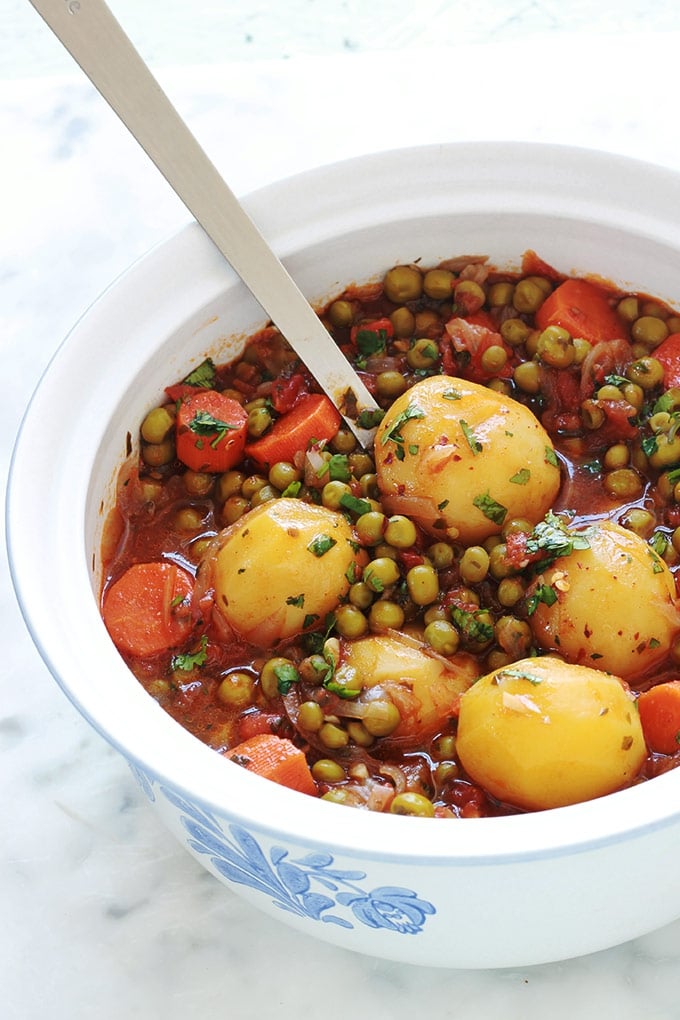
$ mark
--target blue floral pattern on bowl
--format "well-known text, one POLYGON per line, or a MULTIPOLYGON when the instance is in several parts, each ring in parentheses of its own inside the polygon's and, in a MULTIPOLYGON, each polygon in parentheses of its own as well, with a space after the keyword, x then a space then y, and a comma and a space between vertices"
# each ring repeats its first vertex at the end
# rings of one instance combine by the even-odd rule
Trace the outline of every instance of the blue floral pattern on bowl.
MULTIPOLYGON (((361 885, 367 877, 365 871, 336 868, 332 854, 324 851, 311 852, 299 858, 292 858, 287 850, 280 846, 271 846, 268 859, 257 839, 240 824, 231 823, 226 834, 216 817, 178 795, 174 790, 161 786, 158 791, 179 810, 181 823, 188 835, 188 844, 196 853, 208 856, 213 867, 228 881, 254 889, 271 898, 272 903, 281 909, 298 916, 351 929, 354 925, 350 917, 367 927, 414 935, 421 932, 428 917, 437 913, 432 903, 419 897, 413 890, 398 886, 382 886, 367 890, 361 885)), ((130 768, 148 799, 155 800, 153 784, 137 765, 130 768)))

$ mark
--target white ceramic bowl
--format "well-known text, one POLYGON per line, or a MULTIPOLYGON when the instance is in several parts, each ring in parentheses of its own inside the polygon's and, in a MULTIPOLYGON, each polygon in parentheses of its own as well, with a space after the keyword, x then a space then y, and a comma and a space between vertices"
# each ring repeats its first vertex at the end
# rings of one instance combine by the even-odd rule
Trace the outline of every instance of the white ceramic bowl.
MULTIPOLYGON (((680 881, 675 880, 680 839, 680 770, 590 803, 523 816, 434 822, 347 809, 286 790, 227 762, 179 727, 157 706, 128 671, 107 635, 97 608, 101 524, 114 496, 114 480, 145 412, 159 401, 164 387, 209 355, 224 361, 240 350, 241 338, 264 322, 262 313, 198 227, 192 224, 144 258, 104 294, 72 331, 52 361, 25 416, 12 466, 8 500, 9 555, 17 593, 31 633, 52 673, 84 716, 127 758, 142 787, 171 830, 209 871, 256 906, 312 935, 363 953, 418 964, 465 967, 524 965, 567 958, 621 943, 680 916, 680 881)), ((324 301, 349 282, 375 277, 395 262, 484 253, 496 264, 516 265, 528 247, 564 271, 589 271, 666 299, 680 299, 680 178, 670 172, 613 156, 558 147, 484 143, 428 147, 372 156, 310 172, 259 192, 246 201, 251 213, 312 302, 324 301)))

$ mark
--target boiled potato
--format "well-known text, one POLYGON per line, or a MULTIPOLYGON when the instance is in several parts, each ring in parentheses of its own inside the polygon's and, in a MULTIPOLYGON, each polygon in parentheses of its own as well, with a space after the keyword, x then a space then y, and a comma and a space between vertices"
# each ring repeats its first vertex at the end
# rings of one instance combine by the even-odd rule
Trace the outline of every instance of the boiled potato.
POLYGON ((334 611, 349 589, 353 569, 364 564, 367 555, 358 548, 352 528, 343 515, 320 506, 306 504, 296 499, 281 498, 270 501, 251 511, 221 533, 212 567, 216 608, 233 630, 247 641, 266 646, 301 633, 312 615, 322 622, 327 613, 334 611))
POLYGON ((402 714, 402 721, 392 735, 396 738, 413 738, 420 742, 433 736, 447 723, 455 712, 459 695, 468 688, 478 675, 475 659, 463 653, 451 657, 448 668, 442 659, 430 656, 415 644, 391 635, 374 635, 343 644, 342 668, 346 685, 367 688, 390 684, 389 690, 402 714), (403 689, 403 698, 394 687, 396 683, 403 689))
POLYGON ((551 657, 523 659, 481 678, 461 699, 457 744, 459 759, 471 778, 497 799, 530 811, 563 806, 611 793, 631 782, 643 764, 646 749, 637 709, 628 690, 618 678, 588 667, 570 664, 551 657))
POLYGON ((472 545, 500 532, 504 521, 520 516, 536 524, 551 506, 559 488, 560 474, 550 438, 533 414, 523 405, 486 387, 457 378, 438 376, 421 380, 392 404, 376 433, 375 456, 378 484, 387 506, 416 518, 430 533, 472 545), (405 496, 412 501, 409 507, 394 504, 405 496))
POLYGON ((546 583, 557 597, 552 606, 540 601, 529 621, 537 643, 546 650, 556 650, 570 662, 588 664, 626 678, 645 673, 666 657, 680 625, 673 577, 665 564, 641 537, 613 523, 604 521, 584 531, 589 548, 575 550, 568 555, 555 560, 554 565, 539 578, 538 584, 546 583))

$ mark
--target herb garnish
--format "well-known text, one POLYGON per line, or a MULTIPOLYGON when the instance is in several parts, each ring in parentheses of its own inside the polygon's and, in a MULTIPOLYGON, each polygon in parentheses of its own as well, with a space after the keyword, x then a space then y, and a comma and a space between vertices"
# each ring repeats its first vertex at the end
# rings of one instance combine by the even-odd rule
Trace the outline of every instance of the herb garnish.
POLYGON ((291 596, 286 599, 286 604, 292 606, 300 608, 304 608, 304 602, 305 598, 304 593, 297 596, 291 596))
POLYGON ((481 617, 487 614, 482 610, 469 611, 455 606, 451 608, 451 619, 461 633, 462 637, 468 642, 483 643, 491 640, 494 635, 494 627, 481 617))
POLYGON ((340 506, 354 514, 360 516, 370 511, 371 505, 369 501, 356 497, 350 493, 344 493, 339 500, 340 506))
POLYGON ((466 421, 460 418, 459 423, 460 425, 466 440, 472 452, 475 456, 482 451, 483 447, 480 441, 476 438, 472 429, 466 421))
POLYGON ((213 387, 216 373, 215 365, 211 359, 207 358, 183 379, 183 383, 189 385, 201 388, 211 389, 213 387))
POLYGON ((527 539, 526 550, 529 554, 543 553, 542 564, 560 557, 569 555, 573 550, 582 550, 590 548, 588 530, 581 532, 570 531, 564 521, 554 513, 549 512, 543 521, 537 524, 527 539))
POLYGON ((176 655, 171 658, 171 669, 189 672, 196 667, 203 666, 207 660, 207 635, 204 634, 201 639, 199 650, 193 653, 181 653, 176 655))
POLYGON ((283 695, 287 694, 295 683, 299 682, 300 678, 297 668, 291 663, 279 663, 272 668, 277 680, 277 688, 279 693, 283 695))
POLYGON ((307 549, 319 558, 326 554, 331 548, 337 544, 337 541, 330 536, 325 534, 316 535, 307 546, 307 549))
POLYGON ((528 468, 523 468, 510 477, 509 481, 512 483, 522 485, 526 485, 530 479, 531 473, 528 468))
POLYGON ((212 414, 203 410, 198 410, 189 424, 189 429, 197 435, 202 436, 215 436, 209 445, 214 448, 223 440, 229 431, 233 431, 237 427, 228 423, 215 418, 212 414))
POLYGON ((559 462, 556 454, 554 450, 550 447, 546 445, 544 448, 544 458, 545 462, 557 468, 559 467, 559 462))
POLYGON ((473 500, 473 504, 482 512, 484 516, 495 524, 501 526, 503 523, 507 514, 507 508, 493 499, 487 490, 485 494, 476 496, 473 500))
POLYGON ((533 593, 526 598, 526 609, 529 616, 533 615, 540 603, 550 606, 554 604, 557 600, 557 594, 553 587, 547 584, 542 584, 537 586, 533 593))
POLYGON ((385 411, 380 408, 374 410, 366 409, 362 410, 358 415, 356 419, 356 423, 358 427, 369 430, 378 426, 385 416, 385 411))
POLYGON ((381 437, 381 444, 385 445, 390 441, 394 442, 397 447, 396 455, 398 460, 403 460, 405 455, 404 446, 404 438, 401 433, 401 429, 406 422, 413 419, 424 419, 425 413, 417 404, 409 404, 401 413, 397 415, 392 425, 381 437))

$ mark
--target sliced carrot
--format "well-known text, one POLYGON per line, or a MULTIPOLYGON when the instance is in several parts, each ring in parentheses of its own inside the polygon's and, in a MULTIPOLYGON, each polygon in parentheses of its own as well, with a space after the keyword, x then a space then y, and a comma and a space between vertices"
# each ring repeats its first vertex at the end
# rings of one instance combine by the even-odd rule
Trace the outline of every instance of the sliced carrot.
POLYGON ((317 796, 318 791, 304 753, 287 738, 282 738, 270 733, 260 733, 249 738, 225 753, 226 757, 250 771, 279 784, 306 794, 317 796))
POLYGON ((262 467, 271 466, 279 461, 292 462, 296 453, 306 450, 311 441, 329 441, 337 434, 342 420, 340 414, 328 397, 322 394, 310 394, 299 400, 293 409, 280 417, 262 437, 246 445, 244 452, 262 467))
POLYGON ((192 629, 191 598, 193 591, 193 580, 189 574, 172 563, 162 562, 132 564, 106 592, 102 609, 103 619, 112 639, 120 651, 144 658, 179 645, 188 637, 192 629))
POLYGON ((178 459, 191 470, 212 473, 221 473, 230 469, 242 458, 247 438, 247 413, 238 402, 215 390, 201 390, 187 395, 179 404, 176 420, 176 446, 178 459))
POLYGON ((671 754, 680 750, 680 681, 669 681, 658 685, 641 694, 637 703, 644 736, 648 746, 653 751, 666 754, 671 754))
POLYGON ((662 365, 664 369, 664 386, 667 390, 672 387, 680 387, 680 333, 675 333, 670 335, 657 347, 653 350, 653 355, 662 365))
POLYGON ((575 338, 582 338, 594 344, 604 340, 612 340, 625 336, 625 328, 615 311, 610 305, 603 291, 588 281, 574 278, 566 280, 557 287, 546 299, 535 314, 536 325, 542 330, 551 325, 558 325, 565 329, 575 338))

